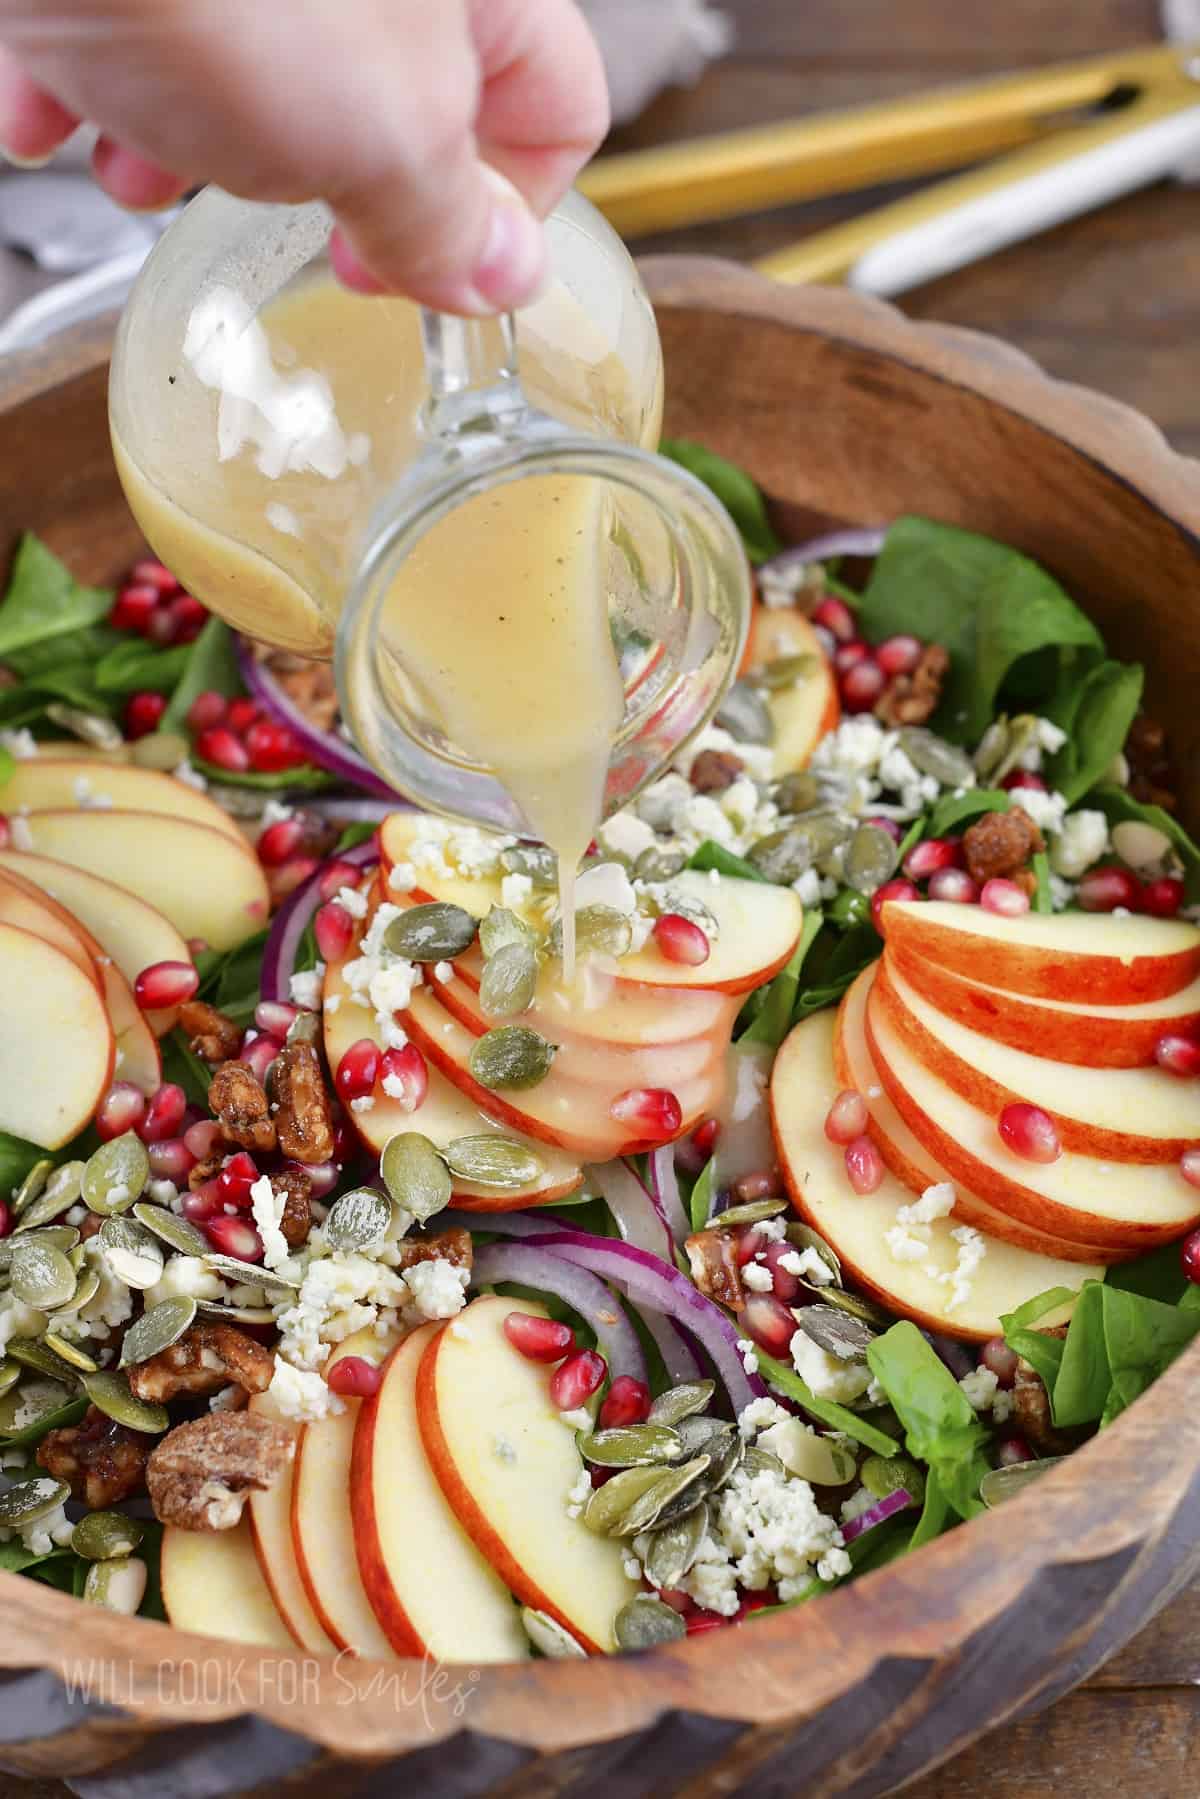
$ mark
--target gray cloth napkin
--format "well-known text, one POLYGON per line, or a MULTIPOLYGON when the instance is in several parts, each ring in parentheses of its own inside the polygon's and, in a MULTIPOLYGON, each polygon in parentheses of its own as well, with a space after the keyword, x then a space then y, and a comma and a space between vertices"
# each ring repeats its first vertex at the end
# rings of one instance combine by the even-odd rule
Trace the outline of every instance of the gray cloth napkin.
POLYGON ((637 115, 662 87, 695 82, 709 62, 728 51, 734 36, 732 20, 702 0, 579 0, 601 47, 607 69, 615 123, 622 123, 637 115))

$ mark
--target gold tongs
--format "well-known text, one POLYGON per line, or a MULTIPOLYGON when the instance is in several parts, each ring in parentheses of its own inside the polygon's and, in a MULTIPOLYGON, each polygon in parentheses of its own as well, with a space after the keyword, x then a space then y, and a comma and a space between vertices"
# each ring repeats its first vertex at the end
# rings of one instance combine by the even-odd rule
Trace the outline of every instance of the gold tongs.
POLYGON ((632 236, 952 169, 969 171, 766 257, 757 266, 785 281, 844 280, 869 291, 894 293, 1161 177, 1200 154, 1200 45, 1172 43, 1113 53, 1067 64, 668 146, 602 157, 585 172, 579 186, 623 234, 632 236))

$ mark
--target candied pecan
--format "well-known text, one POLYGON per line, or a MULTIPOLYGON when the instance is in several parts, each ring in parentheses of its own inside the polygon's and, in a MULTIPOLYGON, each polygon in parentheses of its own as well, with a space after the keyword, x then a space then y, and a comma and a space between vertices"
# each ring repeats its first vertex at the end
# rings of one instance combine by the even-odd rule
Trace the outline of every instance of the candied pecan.
POLYGON ((1172 789, 1161 786, 1148 776, 1139 773, 1132 776, 1129 786, 1129 791, 1132 797, 1143 804, 1156 805, 1168 812, 1174 813, 1178 805, 1178 796, 1172 789))
POLYGON ((969 826, 963 835, 963 847, 967 870, 973 879, 981 885, 991 878, 1014 878, 1028 863, 1033 854, 1044 849, 1044 842, 1037 826, 1024 810, 1014 805, 1010 811, 986 813, 969 826))
POLYGON ((192 1051, 207 1063, 214 1064, 236 1057, 241 1045, 242 1032, 239 1026, 216 1008, 202 1001, 190 999, 179 1007, 179 1023, 189 1038, 192 1051))
POLYGON ((221 1530, 237 1525, 250 1490, 267 1491, 283 1476, 295 1456, 296 1432, 288 1426, 260 1414, 222 1410, 180 1424, 157 1444, 149 1459, 146 1476, 154 1511, 160 1521, 193 1530, 221 1530))
POLYGON ((732 1236, 723 1231, 707 1229, 687 1237, 685 1245, 694 1284, 707 1297, 736 1311, 743 1307, 745 1299, 732 1236))
POLYGON ((290 1248, 297 1248, 307 1240, 312 1225, 311 1198, 312 1184, 307 1174, 297 1169, 278 1172, 270 1176, 272 1190, 277 1197, 282 1193, 284 1201, 279 1223, 280 1231, 290 1248))
POLYGON ((78 1424, 48 1431, 37 1447, 36 1462, 54 1477, 67 1482, 75 1499, 84 1502, 91 1509, 105 1509, 144 1490, 151 1439, 114 1421, 98 1408, 90 1405, 78 1424))
POLYGON ((247 1149, 267 1152, 277 1147, 276 1126, 271 1117, 267 1095, 250 1068, 240 1061, 230 1060, 221 1064, 214 1072, 209 1090, 209 1105, 227 1140, 247 1149))
POLYGON ((269 1070, 270 1092, 275 1104, 274 1124, 280 1149, 285 1156, 303 1164, 317 1164, 331 1160, 334 1145, 330 1099, 325 1087, 320 1059, 314 1045, 294 1040, 280 1052, 269 1070))
POLYGON ((931 643, 923 648, 919 661, 910 673, 893 675, 874 707, 874 714, 884 723, 893 727, 925 724, 938 708, 942 688, 950 663, 949 653, 940 645, 931 643))
POLYGON ((428 1260, 443 1259, 456 1266, 471 1270, 473 1250, 470 1232, 462 1227, 453 1227, 433 1237, 404 1239, 398 1244, 399 1256, 397 1266, 402 1270, 428 1260))
POLYGON ((715 793, 723 791, 732 785, 742 772, 745 766, 741 758, 731 752, 709 749, 700 752, 692 761, 689 774, 690 785, 699 793, 715 793))
POLYGON ((187 1181, 189 1189, 194 1191, 218 1175, 223 1165, 224 1158, 219 1153, 194 1164, 188 1174, 187 1181))
POLYGON ((85 1216, 80 1222, 79 1226, 80 1240, 85 1241, 98 1233, 104 1222, 103 1217, 88 1210, 85 1216))
POLYGON ((174 1344, 147 1360, 129 1367, 129 1385, 137 1397, 151 1403, 165 1403, 180 1394, 207 1395, 233 1382, 250 1392, 263 1392, 270 1384, 274 1370, 274 1353, 233 1326, 217 1322, 194 1323, 174 1344))

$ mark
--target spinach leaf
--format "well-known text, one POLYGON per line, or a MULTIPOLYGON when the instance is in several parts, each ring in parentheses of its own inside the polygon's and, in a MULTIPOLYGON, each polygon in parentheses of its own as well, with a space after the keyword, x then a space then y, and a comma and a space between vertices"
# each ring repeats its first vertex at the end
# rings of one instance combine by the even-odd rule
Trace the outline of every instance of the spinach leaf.
POLYGON ((143 1535, 137 1551, 138 1556, 145 1562, 147 1569, 147 1587, 138 1612, 139 1616, 167 1622, 161 1587, 161 1551, 163 1527, 157 1520, 144 1520, 143 1525, 143 1535))
POLYGON ((1170 1305, 1178 1303, 1189 1289, 1190 1284, 1183 1272, 1178 1243, 1173 1242, 1132 1261, 1113 1266, 1106 1272, 1105 1283, 1108 1287, 1141 1295, 1170 1305))
POLYGON ((902 866, 907 855, 922 839, 926 826, 925 817, 919 816, 910 824, 897 849, 897 860, 898 866, 902 866))
POLYGON ((778 553, 782 546, 769 521, 762 493, 749 475, 732 463, 700 444, 685 439, 664 439, 660 445, 660 453, 686 469, 704 483, 723 504, 738 528, 751 561, 757 563, 767 560, 778 553))
POLYGON ((1048 856, 1043 850, 1033 854, 1031 865, 1037 884, 1034 896, 1033 909, 1037 914, 1046 915, 1053 913, 1053 901, 1050 886, 1050 873, 1048 856))
POLYGON ((5 1132, 0 1132, 0 1194, 6 1195, 18 1186, 36 1162, 44 1158, 46 1153, 42 1148, 5 1132))
POLYGON ((802 965, 823 922, 820 908, 805 912, 801 936, 796 949, 786 965, 761 992, 764 998, 752 1022, 738 1041, 760 1043, 777 1049, 790 1030, 798 992, 802 965))
POLYGON ((105 652, 95 665, 93 678, 97 691, 104 694, 125 695, 142 690, 170 693, 182 676, 191 652, 189 645, 166 648, 156 647, 139 638, 126 638, 105 652))
POLYGON ((1141 701, 1144 673, 1140 665, 1105 661, 1087 671, 1080 680, 1073 680, 1046 708, 1046 715, 1067 732, 1067 739, 1049 763, 1050 784, 1065 795, 1071 806, 1081 799, 1101 778, 1123 746, 1141 701))
POLYGON ((324 769, 310 763, 301 764, 278 771, 268 772, 245 771, 236 772, 220 768, 193 754, 191 760, 193 767, 211 783, 218 786, 237 787, 266 792, 299 790, 310 791, 321 791, 337 785, 337 778, 324 769))
POLYGON ((992 719, 1002 687, 1026 657, 1045 652, 1052 664, 1038 681, 1050 695, 1075 649, 1096 658, 1103 654, 1103 642, 1092 623, 1049 573, 1014 549, 983 536, 921 518, 906 517, 891 525, 872 570, 859 610, 863 635, 874 643, 902 631, 944 646, 951 654, 951 665, 933 727, 956 743, 976 743, 992 719))
POLYGON ((1101 1415, 1111 1383, 1110 1370, 1105 1346, 1103 1316, 1103 1288, 1099 1282, 1085 1282, 1075 1307, 1053 1384, 1043 1376, 1051 1396, 1054 1423, 1063 1427, 1090 1422, 1101 1415))
MULTIPOLYGON (((117 647, 130 641, 126 633, 118 631, 105 623, 82 627, 67 636, 47 638, 4 653, 4 663, 24 681, 33 681, 46 672, 61 672, 67 667, 89 670, 96 668, 107 654, 117 647)), ((147 647, 144 640, 136 639, 142 651, 147 647)))
POLYGON ((164 1081, 174 1083, 183 1089, 189 1102, 207 1110, 207 1095, 213 1072, 192 1050, 186 1035, 177 1027, 160 1040, 164 1081))
POLYGON ((113 602, 111 591, 86 587, 76 581, 64 564, 36 537, 26 533, 18 548, 8 589, 0 609, 0 659, 31 644, 65 636, 105 620, 113 602))
POLYGON ((846 930, 829 945, 820 965, 817 984, 800 992, 794 1013, 794 1022, 838 1003, 860 973, 878 958, 881 951, 881 940, 872 923, 868 921, 846 930))
POLYGON ((48 1562, 52 1559, 61 1560, 73 1560, 73 1552, 63 1547, 43 1553, 29 1550, 18 1536, 0 1543, 0 1570, 17 1573, 29 1571, 32 1564, 48 1562))
POLYGON ((1167 1305, 1158 1300, 1096 1282, 1086 1282, 1068 1332, 1062 1363, 1052 1394, 1054 1421, 1064 1427, 1097 1422, 1105 1426, 1169 1367, 1200 1331, 1200 1312, 1181 1305, 1167 1305))
POLYGON ((1009 1314, 1002 1315, 1000 1320, 1006 1345, 1030 1363, 1051 1392, 1061 1364, 1064 1346, 1063 1340, 1032 1328, 1039 1320, 1071 1303, 1076 1297, 1072 1289, 1061 1286, 1038 1294, 1009 1314))
POLYGON ((752 864, 708 838, 699 845, 688 862, 688 868, 707 872, 715 870, 723 875, 768 884, 765 876, 752 864))
POLYGON ((71 1398, 64 1386, 62 1404, 54 1410, 42 1414, 35 1422, 6 1434, 3 1439, 3 1450, 30 1446, 39 1442, 50 1430, 75 1425, 83 1416, 89 1403, 86 1397, 71 1398))
POLYGON ((930 1470, 927 1476, 924 1502, 920 1516, 909 1540, 908 1549, 915 1550, 935 1539, 957 1523, 958 1519, 934 1471, 930 1470))
POLYGON ((336 856, 369 840, 379 828, 377 824, 364 821, 347 824, 333 849, 332 855, 336 856))
POLYGON ((908 1452, 931 1468, 950 1506, 965 1519, 984 1509, 978 1495, 979 1483, 990 1467, 984 1451, 990 1436, 956 1381, 915 1325, 903 1320, 872 1342, 867 1351, 868 1364, 904 1427, 908 1452))
POLYGON ((712 1208, 713 1190, 716 1172, 715 1159, 710 1158, 696 1180, 689 1199, 689 1214, 693 1231, 698 1232, 703 1230, 707 1224, 712 1208))
POLYGON ((1009 811, 1011 802, 1007 791, 987 789, 972 789, 959 796, 952 792, 945 793, 937 800, 928 816, 926 829, 930 837, 941 837, 987 813, 1009 811))
MULTIPOLYGON (((216 691, 228 697, 244 692, 237 663, 232 633, 223 620, 212 614, 187 650, 187 660, 160 724, 162 731, 176 731, 184 723, 191 704, 201 692, 216 691)), ((217 771, 218 779, 224 771, 217 771)))
POLYGON ((238 946, 225 952, 204 951, 195 959, 200 978, 199 996, 240 1021, 253 1013, 260 996, 262 961, 269 930, 265 928, 238 946))
POLYGON ((1095 787, 1089 797, 1092 805, 1104 812, 1111 826, 1124 821, 1144 822, 1155 827, 1168 837, 1183 864, 1187 901, 1192 904, 1200 903, 1200 849, 1177 819, 1160 807, 1138 801, 1125 789, 1110 785, 1095 787))
POLYGON ((870 1449, 873 1453, 888 1457, 896 1455, 901 1447, 895 1439, 846 1407, 815 1395, 797 1373, 756 1347, 755 1353, 763 1379, 778 1392, 796 1402, 814 1418, 841 1432, 870 1449))

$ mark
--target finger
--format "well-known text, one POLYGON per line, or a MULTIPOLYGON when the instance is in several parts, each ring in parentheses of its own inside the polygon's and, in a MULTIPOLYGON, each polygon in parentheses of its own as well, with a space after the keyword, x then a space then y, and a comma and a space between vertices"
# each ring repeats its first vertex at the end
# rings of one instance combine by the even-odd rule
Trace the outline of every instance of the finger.
POLYGON ((0 148, 10 160, 25 165, 35 165, 45 162, 73 133, 79 122, 78 118, 27 77, 11 53, 0 45, 0 148))
POLYGON ((97 142, 92 155, 92 169, 98 184, 120 205, 134 211, 153 211, 173 203, 185 192, 188 184, 175 175, 103 135, 97 142))

